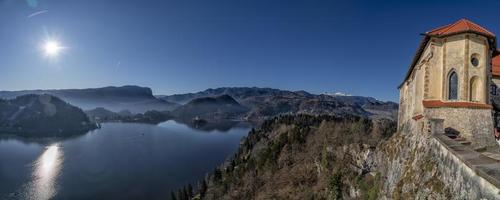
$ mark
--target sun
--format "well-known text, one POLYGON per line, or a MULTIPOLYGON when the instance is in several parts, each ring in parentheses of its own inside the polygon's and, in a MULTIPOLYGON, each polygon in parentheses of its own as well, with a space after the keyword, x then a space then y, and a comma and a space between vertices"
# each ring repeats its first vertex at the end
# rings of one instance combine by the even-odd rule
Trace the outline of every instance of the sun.
POLYGON ((53 40, 49 40, 48 42, 47 40, 43 46, 43 49, 45 53, 46 56, 51 57, 56 57, 60 53, 63 48, 59 43, 58 41, 53 40))

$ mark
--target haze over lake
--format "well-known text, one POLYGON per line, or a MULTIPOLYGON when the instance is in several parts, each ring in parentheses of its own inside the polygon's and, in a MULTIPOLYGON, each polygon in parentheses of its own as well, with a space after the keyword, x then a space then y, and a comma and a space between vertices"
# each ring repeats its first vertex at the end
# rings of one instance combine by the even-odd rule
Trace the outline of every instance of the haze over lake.
POLYGON ((101 128, 83 135, 61 140, 35 140, 7 137, 1 137, 0 142, 0 199, 153 199, 168 199, 171 191, 175 191, 188 183, 194 184, 235 152, 241 139, 248 133, 250 126, 244 125, 234 127, 226 131, 204 131, 193 129, 173 121, 168 121, 157 125, 126 123, 104 123, 101 128))

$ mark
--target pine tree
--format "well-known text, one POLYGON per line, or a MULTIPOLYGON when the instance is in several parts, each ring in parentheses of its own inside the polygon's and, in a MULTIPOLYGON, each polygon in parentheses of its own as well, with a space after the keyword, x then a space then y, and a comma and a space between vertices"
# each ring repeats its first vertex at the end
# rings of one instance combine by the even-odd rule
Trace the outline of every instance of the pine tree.
POLYGON ((177 200, 177 198, 174 192, 172 190, 171 192, 171 200, 177 200))
POLYGON ((199 190, 200 196, 203 197, 205 196, 208 186, 207 188, 207 183, 204 178, 200 185, 199 190))
POLYGON ((183 192, 182 190, 183 196, 183 200, 189 200, 190 199, 188 194, 187 189, 186 187, 183 187, 183 192))
POLYGON ((177 196, 178 200, 186 200, 184 196, 183 195, 183 190, 181 189, 179 189, 177 193, 177 196))
POLYGON ((191 184, 188 184, 187 193, 189 198, 192 198, 193 196, 193 188, 191 184))
POLYGON ((216 181, 220 181, 222 178, 222 173, 220 169, 218 168, 216 168, 213 175, 214 175, 214 180, 216 181))

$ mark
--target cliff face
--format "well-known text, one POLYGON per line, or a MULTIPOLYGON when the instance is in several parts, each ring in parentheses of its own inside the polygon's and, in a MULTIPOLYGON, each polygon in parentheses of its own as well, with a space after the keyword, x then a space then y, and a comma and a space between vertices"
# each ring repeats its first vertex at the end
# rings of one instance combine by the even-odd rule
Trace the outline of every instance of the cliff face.
POLYGON ((298 115, 280 117, 264 122, 260 128, 249 133, 248 137, 243 140, 236 155, 217 169, 202 182, 197 198, 206 199, 482 199, 497 199, 499 190, 477 174, 466 165, 434 135, 430 134, 422 123, 405 126, 401 131, 395 134, 395 122, 382 119, 371 119, 348 116, 339 117, 298 115))
POLYGON ((375 169, 381 173, 385 178, 381 192, 383 196, 395 199, 500 199, 499 189, 483 177, 496 174, 500 165, 497 161, 486 157, 475 151, 471 148, 460 144, 440 132, 429 131, 428 127, 422 126, 426 123, 421 121, 417 123, 405 124, 400 131, 388 140, 383 142, 379 145, 379 149, 376 160, 377 165, 375 169))
POLYGON ((444 182, 445 179, 442 173, 438 171, 438 167, 450 167, 442 160, 438 160, 434 150, 435 146, 429 143, 429 135, 418 132, 411 133, 411 129, 406 129, 400 132, 395 134, 388 140, 383 142, 379 145, 379 149, 376 160, 377 165, 376 170, 383 174, 386 179, 382 182, 381 195, 387 197, 397 199, 424 199, 428 198, 435 199, 452 199, 452 197, 457 197, 456 194, 452 194, 450 188, 452 184, 448 182, 444 182))
POLYGON ((285 116, 266 121, 258 130, 252 130, 246 139, 242 141, 239 151, 234 158, 215 171, 207 180, 208 189, 200 191, 204 199, 334 199, 343 197, 358 198, 377 198, 381 187, 381 174, 373 171, 375 164, 377 144, 391 136, 395 126, 394 122, 387 120, 375 120, 350 116, 345 117, 297 115, 298 116, 285 116))

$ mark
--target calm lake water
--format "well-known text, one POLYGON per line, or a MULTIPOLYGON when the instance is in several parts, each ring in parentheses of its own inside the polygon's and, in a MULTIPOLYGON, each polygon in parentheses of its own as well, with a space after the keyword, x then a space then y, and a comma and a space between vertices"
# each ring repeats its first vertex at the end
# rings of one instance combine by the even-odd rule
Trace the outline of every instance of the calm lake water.
POLYGON ((108 123, 102 124, 102 128, 77 137, 67 138, 63 140, 31 140, 19 138, 10 138, 0 137, 0 199, 35 199, 39 200, 50 199, 169 199, 171 191, 190 183, 195 183, 236 151, 241 138, 248 133, 250 126, 239 126, 223 131, 204 131, 192 129, 184 125, 169 121, 157 125, 122 123, 108 123))

